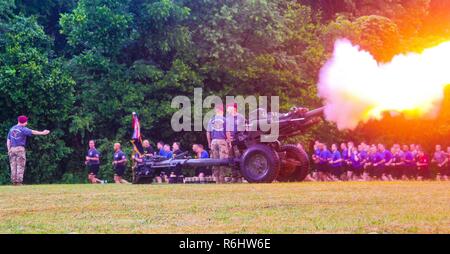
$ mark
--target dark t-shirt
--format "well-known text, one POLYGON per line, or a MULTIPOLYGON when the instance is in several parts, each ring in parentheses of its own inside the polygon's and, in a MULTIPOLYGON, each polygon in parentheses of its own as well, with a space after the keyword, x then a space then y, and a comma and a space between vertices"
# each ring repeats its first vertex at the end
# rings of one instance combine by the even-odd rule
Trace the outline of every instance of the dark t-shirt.
POLYGON ((363 164, 362 166, 362 160, 360 156, 361 155, 357 153, 353 153, 350 157, 351 164, 353 168, 359 169, 362 168, 363 164))
POLYGON ((17 147, 21 146, 25 147, 26 145, 27 137, 33 136, 32 135, 32 130, 23 126, 18 125, 14 125, 10 130, 7 138, 11 143, 11 147, 17 147))
POLYGON ((443 151, 436 151, 434 154, 433 159, 439 164, 440 164, 444 162, 447 156, 443 151))
POLYGON ((328 150, 322 150, 319 156, 320 160, 319 163, 322 164, 327 164, 329 159, 330 159, 332 155, 330 151, 328 150))
POLYGON ((402 159, 402 154, 398 152, 394 154, 393 153, 392 163, 401 163, 402 159))
MULTIPOLYGON (((154 155, 154 151, 152 147, 150 146, 151 147, 143 148, 144 154, 140 155, 138 154, 140 153, 136 153, 135 155, 135 158, 143 159, 147 156, 152 156, 154 155)), ((137 164, 139 165, 143 165, 144 163, 144 161, 140 162, 138 160, 137 164)))
POLYGON ((383 164, 385 164, 391 161, 393 157, 392 153, 390 151, 386 150, 385 150, 382 152, 383 158, 385 161, 383 164))
POLYGON ((368 155, 367 151, 366 151, 362 150, 364 151, 359 152, 358 155, 361 160, 361 163, 366 163, 368 159, 368 155))
POLYGON ((174 151, 173 152, 172 154, 174 154, 171 156, 175 157, 182 153, 184 153, 179 149, 174 151))
POLYGON ((342 149, 342 158, 343 160, 347 160, 351 159, 349 157, 349 151, 348 149, 344 149, 343 151, 342 149))
MULTIPOLYGON (((126 159, 126 155, 120 150, 114 153, 114 161, 120 161, 126 159)), ((121 167, 125 167, 126 162, 124 162, 120 164, 115 164, 116 169, 117 168, 121 167)))
POLYGON ((380 160, 378 160, 379 158, 377 157, 377 153, 370 153, 369 155, 368 153, 368 158, 369 162, 373 164, 374 163, 376 163, 380 160))
MULTIPOLYGON (((89 149, 86 156, 92 158, 100 158, 100 154, 95 148, 93 149, 89 149)), ((88 160, 88 165, 99 165, 100 163, 100 161, 94 160, 88 160)))
MULTIPOLYGON (((341 159, 342 157, 341 158, 341 153, 339 151, 336 151, 332 152, 331 158, 331 162, 334 162, 341 159)), ((342 162, 338 162, 336 163, 331 163, 331 166, 335 168, 340 167, 342 166, 342 162)))
POLYGON ((384 153, 382 152, 377 152, 375 155, 374 160, 373 162, 378 164, 378 167, 384 167, 384 163, 380 163, 385 157, 384 158, 384 153))
POLYGON ((154 151, 152 147, 150 146, 146 148, 144 148, 144 154, 149 155, 153 155, 154 153, 154 151))
POLYGON ((413 166, 415 165, 414 158, 415 160, 413 153, 409 151, 408 151, 404 153, 404 157, 405 165, 409 166, 413 166))

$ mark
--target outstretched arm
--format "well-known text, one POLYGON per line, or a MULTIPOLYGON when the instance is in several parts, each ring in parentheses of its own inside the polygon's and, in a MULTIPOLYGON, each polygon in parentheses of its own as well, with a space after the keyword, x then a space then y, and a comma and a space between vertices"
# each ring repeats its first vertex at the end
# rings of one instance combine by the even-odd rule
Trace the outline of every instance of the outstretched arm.
POLYGON ((40 131, 32 130, 32 134, 35 135, 41 136, 46 135, 47 135, 51 132, 48 130, 40 131))

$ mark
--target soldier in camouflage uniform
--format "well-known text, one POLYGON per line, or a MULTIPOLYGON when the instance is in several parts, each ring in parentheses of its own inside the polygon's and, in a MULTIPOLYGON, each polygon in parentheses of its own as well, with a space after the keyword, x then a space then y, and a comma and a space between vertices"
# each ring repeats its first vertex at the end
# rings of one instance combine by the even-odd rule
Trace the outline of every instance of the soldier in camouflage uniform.
MULTIPOLYGON (((238 131, 244 131, 245 125, 245 119, 243 115, 237 112, 237 103, 229 104, 226 106, 227 111, 226 123, 227 125, 227 130, 230 130, 231 136, 230 157, 234 158, 238 158, 241 156, 240 151, 236 143, 238 131)), ((235 164, 232 169, 232 182, 242 182, 242 178, 239 166, 235 164)))
POLYGON ((26 157, 26 153, 25 149, 27 138, 33 135, 49 135, 49 130, 39 131, 32 130, 26 127, 28 123, 28 118, 25 116, 18 116, 18 124, 12 127, 9 132, 7 138, 7 146, 11 169, 11 181, 13 185, 21 185, 23 181, 24 171, 25 173, 26 157))
MULTIPOLYGON (((211 119, 208 124, 207 135, 208 144, 211 151, 211 158, 216 159, 224 159, 229 158, 229 153, 230 143, 231 139, 230 132, 226 131, 226 120, 224 116, 223 108, 222 104, 215 107, 216 114, 211 119)), ((215 179, 216 183, 224 183, 224 179, 225 173, 228 169, 228 166, 213 166, 213 176, 215 179)))

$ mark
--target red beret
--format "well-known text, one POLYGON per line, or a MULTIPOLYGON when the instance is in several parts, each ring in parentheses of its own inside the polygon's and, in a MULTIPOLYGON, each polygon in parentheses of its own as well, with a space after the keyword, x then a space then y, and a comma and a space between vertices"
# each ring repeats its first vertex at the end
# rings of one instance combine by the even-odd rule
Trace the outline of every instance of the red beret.
POLYGON ((229 103, 231 104, 227 104, 226 108, 227 106, 227 108, 232 107, 237 110, 238 106, 238 104, 236 103, 229 103))
POLYGON ((26 116, 22 115, 18 117, 18 122, 22 124, 27 122, 28 120, 28 118, 26 116))

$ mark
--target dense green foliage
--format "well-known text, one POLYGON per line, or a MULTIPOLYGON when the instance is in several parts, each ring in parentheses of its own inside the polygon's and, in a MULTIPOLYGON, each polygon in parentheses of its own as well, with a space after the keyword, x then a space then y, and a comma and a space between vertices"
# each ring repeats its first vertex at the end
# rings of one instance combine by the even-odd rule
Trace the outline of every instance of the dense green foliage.
MULTIPOLYGON (((155 142, 160 139, 168 142, 180 140, 184 148, 188 150, 192 141, 205 142, 203 133, 174 133, 169 126, 173 110, 169 105, 173 97, 179 95, 192 96, 194 87, 204 87, 204 95, 279 95, 284 110, 295 104, 316 108, 321 103, 316 94, 316 83, 319 70, 330 54, 336 37, 346 37, 373 53, 379 61, 387 61, 397 53, 416 50, 450 37, 450 4, 442 0, 406 0, 386 1, 344 0, 338 1, 274 0, 72 0, 0 0, 0 107, 0 135, 2 141, 20 113, 30 116, 30 127, 37 129, 47 128, 53 130, 51 136, 30 139, 26 181, 35 183, 48 182, 84 182, 86 171, 82 165, 88 139, 96 139, 103 157, 102 176, 108 178, 112 176, 110 163, 113 143, 118 141, 125 145, 125 151, 130 153, 131 115, 133 111, 139 112, 143 135, 155 142)), ((380 122, 369 123, 351 132, 338 132, 331 123, 323 123, 299 139, 308 146, 316 137, 328 141, 339 141, 350 137, 359 140, 393 142, 421 142, 428 146, 444 138, 449 138, 449 112, 444 112, 438 121, 412 121, 390 118, 380 122)), ((7 183, 9 179, 8 161, 5 146, 0 146, 0 183, 7 183)))

